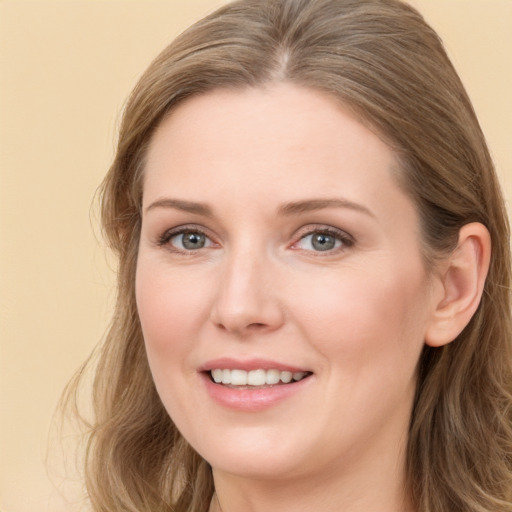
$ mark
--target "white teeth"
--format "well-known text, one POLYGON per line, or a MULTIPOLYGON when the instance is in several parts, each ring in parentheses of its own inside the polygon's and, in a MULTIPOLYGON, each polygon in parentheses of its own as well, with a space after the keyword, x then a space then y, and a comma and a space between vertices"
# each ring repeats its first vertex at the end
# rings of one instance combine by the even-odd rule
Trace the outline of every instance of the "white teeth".
POLYGON ((277 370, 267 370, 266 375, 266 382, 270 385, 277 384, 280 380, 280 374, 281 372, 277 370))
POLYGON ((307 374, 307 372, 298 372, 282 371, 275 369, 263 370, 265 369, 259 369, 248 371, 237 369, 214 369, 210 371, 214 382, 219 383, 236 386, 255 386, 274 385, 280 382, 287 384, 293 380, 298 381, 302 380, 307 374))
POLYGON ((292 372, 286 371, 282 371, 284 372, 281 372, 280 378, 283 383, 288 383, 292 381, 293 376, 292 372))
POLYGON ((248 376, 246 371, 240 370, 231 370, 231 382, 229 382, 233 385, 239 386, 243 386, 247 385, 247 378, 248 376))
POLYGON ((263 386, 266 382, 266 371, 262 369, 257 370, 248 371, 247 384, 254 386, 263 386))

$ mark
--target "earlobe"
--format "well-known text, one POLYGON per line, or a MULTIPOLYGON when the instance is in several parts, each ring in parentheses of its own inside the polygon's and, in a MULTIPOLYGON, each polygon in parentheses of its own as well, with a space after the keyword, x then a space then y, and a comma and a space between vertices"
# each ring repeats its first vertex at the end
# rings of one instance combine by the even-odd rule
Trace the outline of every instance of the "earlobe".
POLYGON ((439 293, 436 298, 432 314, 425 337, 425 343, 430 346, 437 347, 448 344, 458 336, 469 322, 476 311, 480 302, 490 262, 491 244, 490 236, 486 227, 479 223, 471 223, 461 227, 457 248, 444 260, 442 272, 439 278, 440 282, 439 293))

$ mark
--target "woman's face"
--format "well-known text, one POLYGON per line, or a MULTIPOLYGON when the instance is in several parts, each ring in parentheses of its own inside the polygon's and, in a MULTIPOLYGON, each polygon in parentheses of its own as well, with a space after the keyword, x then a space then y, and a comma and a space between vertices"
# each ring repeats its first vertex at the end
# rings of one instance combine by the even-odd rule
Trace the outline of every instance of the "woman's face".
POLYGON ((285 84, 262 89, 220 90, 190 99, 178 106, 156 131, 148 153, 143 198, 143 219, 136 279, 137 302, 151 371, 162 402, 181 433, 216 471, 252 477, 278 478, 369 469, 369 461, 381 471, 395 471, 402 458, 416 382, 416 368, 433 308, 431 285, 420 254, 420 228, 414 205, 396 183, 397 164, 391 149, 331 98, 321 93, 285 84))

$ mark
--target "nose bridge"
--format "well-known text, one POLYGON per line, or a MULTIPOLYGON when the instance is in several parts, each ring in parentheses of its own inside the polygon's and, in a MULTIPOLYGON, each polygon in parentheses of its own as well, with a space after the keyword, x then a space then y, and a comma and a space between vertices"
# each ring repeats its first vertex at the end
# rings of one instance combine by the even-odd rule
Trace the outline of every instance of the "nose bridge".
POLYGON ((228 331, 242 333, 255 330, 271 330, 276 328, 282 323, 282 316, 281 305, 277 297, 275 285, 273 281, 273 264, 265 250, 250 244, 239 244, 226 254, 219 280, 219 285, 212 311, 212 320, 218 326, 228 331))

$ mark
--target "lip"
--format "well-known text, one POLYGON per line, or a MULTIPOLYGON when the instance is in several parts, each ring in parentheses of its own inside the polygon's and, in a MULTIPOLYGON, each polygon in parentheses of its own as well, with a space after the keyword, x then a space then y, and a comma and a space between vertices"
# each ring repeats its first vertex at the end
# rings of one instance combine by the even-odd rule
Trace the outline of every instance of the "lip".
POLYGON ((310 384, 312 375, 298 381, 293 381, 288 384, 271 385, 252 389, 245 387, 237 389, 213 382, 209 373, 212 369, 239 369, 249 371, 259 369, 274 369, 282 371, 299 372, 307 372, 311 374, 310 370, 273 361, 261 359, 253 359, 244 361, 228 358, 222 358, 209 361, 199 368, 199 374, 207 393, 213 401, 224 408, 242 412, 256 412, 271 408, 299 394, 310 384))
POLYGON ((289 371, 293 373, 298 372, 307 372, 312 373, 309 369, 264 359, 258 359, 242 360, 231 358, 218 358, 220 359, 211 360, 207 362, 198 369, 201 372, 208 372, 214 369, 239 369, 247 371, 261 369, 266 370, 275 369, 281 371, 289 371))

